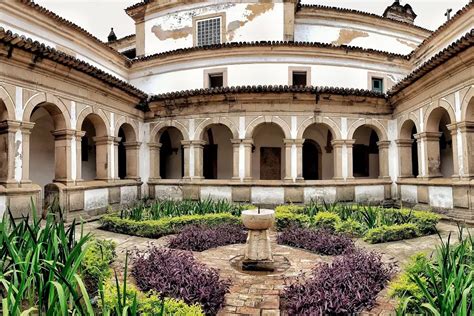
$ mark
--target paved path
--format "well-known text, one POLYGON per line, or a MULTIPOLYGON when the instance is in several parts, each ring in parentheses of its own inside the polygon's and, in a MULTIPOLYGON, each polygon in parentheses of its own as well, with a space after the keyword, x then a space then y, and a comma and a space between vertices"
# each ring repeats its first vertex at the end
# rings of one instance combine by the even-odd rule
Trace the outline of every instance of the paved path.
MULTIPOLYGON (((222 277, 231 279, 232 283, 230 292, 226 297, 225 306, 218 315, 280 315, 279 304, 279 295, 284 286, 292 281, 302 273, 309 273, 314 266, 318 263, 331 261, 331 257, 320 256, 310 252, 276 244, 275 239, 275 234, 271 234, 274 253, 285 256, 292 265, 284 272, 267 275, 253 275, 240 272, 231 267, 228 261, 236 256, 242 254, 244 245, 239 244, 210 249, 201 253, 195 252, 195 257, 209 266, 219 269, 222 277)), ((371 245, 359 240, 357 245, 382 253, 384 262, 394 262, 403 267, 407 262, 410 256, 421 251, 431 253, 439 243, 439 237, 435 235, 423 237, 402 241, 371 245)), ((85 223, 84 232, 90 232, 97 238, 113 239, 118 243, 117 251, 119 257, 116 264, 123 266, 124 254, 126 250, 147 248, 151 243, 158 246, 166 246, 167 236, 156 240, 113 233, 98 229, 99 222, 85 223)), ((394 302, 386 297, 386 291, 382 291, 379 295, 376 306, 369 312, 363 313, 365 315, 388 315, 393 314, 394 302)), ((456 240, 458 229, 454 224, 440 223, 438 228, 442 237, 446 240, 449 232, 453 232, 452 240, 456 240)))

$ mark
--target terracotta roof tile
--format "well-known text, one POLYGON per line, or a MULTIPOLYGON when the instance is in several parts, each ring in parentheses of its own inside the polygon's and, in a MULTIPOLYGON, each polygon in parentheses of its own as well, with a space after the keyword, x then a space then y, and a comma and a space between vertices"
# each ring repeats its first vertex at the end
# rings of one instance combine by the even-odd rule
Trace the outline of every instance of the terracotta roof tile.
POLYGON ((448 60, 454 57, 460 53, 474 46, 474 29, 471 29, 471 31, 467 33, 461 38, 446 48, 441 51, 412 72, 406 77, 396 84, 389 92, 389 96, 395 95, 402 90, 415 82, 426 74, 442 64, 448 60))
POLYGON ((99 45, 109 50, 124 61, 125 66, 129 67, 128 59, 117 51, 87 31, 83 28, 70 21, 43 7, 30 0, 16 0, 23 4, 50 18, 64 25, 73 29, 86 36, 95 42, 99 45))
POLYGON ((148 98, 147 94, 126 82, 119 79, 81 60, 67 54, 28 38, 13 33, 0 27, 0 43, 29 52, 39 57, 51 60, 84 73, 98 79, 135 97, 142 99, 148 98))
POLYGON ((348 96, 363 96, 379 98, 387 98, 386 94, 381 93, 368 90, 347 88, 329 87, 298 86, 276 85, 260 85, 254 86, 238 86, 200 89, 188 90, 152 95, 149 100, 150 102, 174 99, 208 95, 231 94, 254 93, 298 93, 321 94, 332 94, 348 96))
POLYGON ((474 8, 474 0, 470 0, 469 3, 462 8, 453 16, 443 24, 437 29, 418 46, 411 54, 412 55, 413 55, 428 43, 431 41, 443 31, 462 16, 468 11, 473 8, 474 8))
POLYGON ((379 15, 372 13, 352 9, 335 7, 329 6, 310 4, 302 4, 299 2, 298 6, 298 10, 305 9, 316 9, 334 11, 346 13, 350 13, 367 16, 380 19, 386 21, 394 22, 397 23, 422 30, 426 32, 433 32, 433 31, 416 25, 401 21, 379 15))
POLYGON ((282 47, 286 46, 291 47, 305 47, 324 48, 365 53, 381 55, 393 58, 408 60, 408 55, 396 54, 383 51, 352 46, 343 45, 337 46, 332 44, 316 42, 303 42, 281 41, 259 41, 257 42, 234 42, 203 46, 199 46, 179 49, 154 54, 142 57, 132 60, 132 63, 137 63, 170 56, 190 53, 199 51, 214 50, 229 48, 252 47, 282 47))
POLYGON ((130 6, 125 9, 125 11, 133 10, 134 9, 140 7, 149 3, 151 1, 149 0, 145 0, 140 2, 139 2, 130 6))

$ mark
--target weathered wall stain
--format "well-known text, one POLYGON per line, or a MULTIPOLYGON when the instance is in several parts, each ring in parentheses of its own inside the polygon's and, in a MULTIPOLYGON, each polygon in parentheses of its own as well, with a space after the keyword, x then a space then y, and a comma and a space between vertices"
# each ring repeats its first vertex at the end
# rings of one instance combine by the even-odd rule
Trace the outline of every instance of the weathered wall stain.
POLYGON ((397 41, 402 44, 410 47, 414 49, 418 47, 417 46, 416 44, 405 41, 398 38, 397 37, 397 41))
POLYGON ((356 30, 345 29, 341 29, 339 33, 339 35, 338 39, 332 42, 333 45, 346 45, 348 44, 355 39, 361 37, 367 37, 370 35, 366 32, 364 32, 356 30))
POLYGON ((273 3, 269 3, 266 1, 262 1, 261 3, 249 4, 246 6, 246 10, 250 13, 244 15, 245 20, 241 21, 242 20, 235 20, 228 23, 227 30, 227 37, 229 41, 232 41, 235 35, 235 31, 253 20, 257 17, 273 9, 274 5, 273 3))
POLYGON ((159 40, 176 39, 184 38, 192 34, 192 28, 191 26, 170 30, 164 30, 161 25, 156 25, 152 27, 152 31, 159 40))

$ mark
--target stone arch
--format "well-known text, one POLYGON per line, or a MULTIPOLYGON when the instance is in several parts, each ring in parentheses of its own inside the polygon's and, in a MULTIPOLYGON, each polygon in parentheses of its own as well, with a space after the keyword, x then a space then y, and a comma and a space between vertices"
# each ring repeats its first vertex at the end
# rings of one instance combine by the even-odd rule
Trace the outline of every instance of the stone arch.
POLYGON ((69 111, 65 104, 61 100, 55 96, 47 93, 37 93, 26 102, 24 108, 22 120, 25 121, 30 121, 31 116, 34 110, 37 106, 41 106, 48 111, 53 118, 55 130, 64 129, 71 129, 70 115, 69 111))
POLYGON ((239 132, 235 125, 232 121, 227 118, 223 117, 213 117, 215 118, 210 118, 206 119, 199 124, 196 128, 194 134, 195 137, 198 136, 197 140, 201 140, 203 139, 203 135, 207 127, 211 126, 212 125, 220 124, 226 126, 230 131, 234 139, 238 139, 239 137, 239 132))
MULTIPOLYGON (((128 117, 121 116, 116 122, 114 128, 114 136, 118 136, 119 130, 119 129, 125 125, 127 130, 126 133, 127 134, 135 140, 138 140, 139 130, 138 126, 135 121, 128 117)), ((129 138, 128 136, 127 139, 129 138)))
POLYGON ((401 122, 398 134, 398 138, 401 139, 410 139, 411 137, 412 126, 416 126, 415 127, 418 134, 420 130, 419 124, 417 119, 413 114, 413 117, 410 113, 410 116, 401 122))
POLYGON ((444 113, 439 109, 444 109, 448 114, 451 123, 455 123, 456 119, 454 110, 450 104, 446 101, 442 100, 438 100, 438 101, 433 103, 426 109, 424 117, 424 125, 425 131, 433 131, 437 132, 439 125, 439 121, 441 117, 444 113))
POLYGON ((301 139, 302 138, 304 133, 308 127, 314 124, 321 124, 326 126, 331 132, 335 140, 336 139, 341 139, 341 134, 339 126, 331 119, 326 117, 317 117, 313 116, 304 120, 300 125, 297 132, 297 139, 301 139))
POLYGON ((351 124, 348 130, 347 138, 349 139, 353 139, 353 136, 355 132, 358 128, 362 126, 366 126, 374 129, 374 130, 377 134, 379 141, 387 140, 388 138, 387 134, 386 129, 382 123, 375 119, 358 119, 358 120, 351 124))
POLYGON ((106 136, 110 135, 109 122, 108 118, 103 111, 98 110, 91 107, 87 107, 81 111, 76 122, 76 130, 81 131, 83 123, 86 117, 92 118, 92 122, 96 130, 96 136, 106 136))
POLYGON ((169 127, 173 127, 177 128, 180 132, 183 138, 183 140, 189 140, 189 133, 187 128, 181 123, 175 120, 168 120, 166 121, 162 121, 155 125, 152 129, 150 133, 150 141, 153 142, 158 142, 159 139, 164 130, 169 127))
POLYGON ((286 139, 290 139, 291 137, 291 133, 289 125, 284 120, 277 116, 259 116, 250 122, 246 129, 245 138, 251 138, 253 135, 256 128, 260 125, 266 123, 273 123, 280 127, 286 139))
POLYGON ((466 121, 470 119, 472 117, 474 122, 474 89, 472 86, 468 88, 468 90, 464 96, 461 103, 461 112, 462 110, 461 119, 462 121, 466 121))
POLYGON ((0 101, 2 101, 6 109, 7 117, 7 118, 11 120, 15 120, 15 105, 13 99, 4 87, 0 85, 0 101))

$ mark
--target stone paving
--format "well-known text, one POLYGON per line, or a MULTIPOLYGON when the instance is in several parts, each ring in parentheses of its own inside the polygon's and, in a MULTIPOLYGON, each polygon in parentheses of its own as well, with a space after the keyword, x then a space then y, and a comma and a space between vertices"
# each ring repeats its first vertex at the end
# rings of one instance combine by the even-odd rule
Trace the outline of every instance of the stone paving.
MULTIPOLYGON (((281 290, 303 273, 308 273, 319 263, 332 261, 332 257, 322 256, 303 250, 276 244, 276 233, 271 233, 273 253, 286 257, 292 265, 284 272, 269 274, 256 273, 250 274, 241 272, 231 267, 229 261, 236 256, 243 254, 243 245, 239 244, 215 248, 199 253, 195 253, 196 258, 211 267, 219 269, 222 277, 230 279, 232 283, 230 293, 226 295, 225 305, 218 315, 260 315, 264 316, 280 315, 279 304, 280 306, 279 295, 281 290)), ((359 240, 356 242, 359 246, 382 253, 384 262, 395 263, 402 268, 406 263, 411 255, 421 252, 431 253, 439 242, 439 237, 435 235, 423 237, 402 241, 371 245, 359 240)), ((91 232, 96 238, 114 239, 117 243, 118 259, 116 265, 123 266, 125 250, 136 249, 145 249, 151 244, 162 246, 166 245, 167 237, 155 240, 113 233, 101 230, 98 222, 91 222, 84 225, 84 232, 91 232)), ((386 289, 378 295, 376 306, 370 311, 361 314, 365 315, 392 315, 395 302, 387 297, 386 289)), ((456 240, 458 228, 452 224, 443 222, 438 224, 438 228, 443 239, 447 239, 449 232, 453 232, 452 240, 456 240)))

